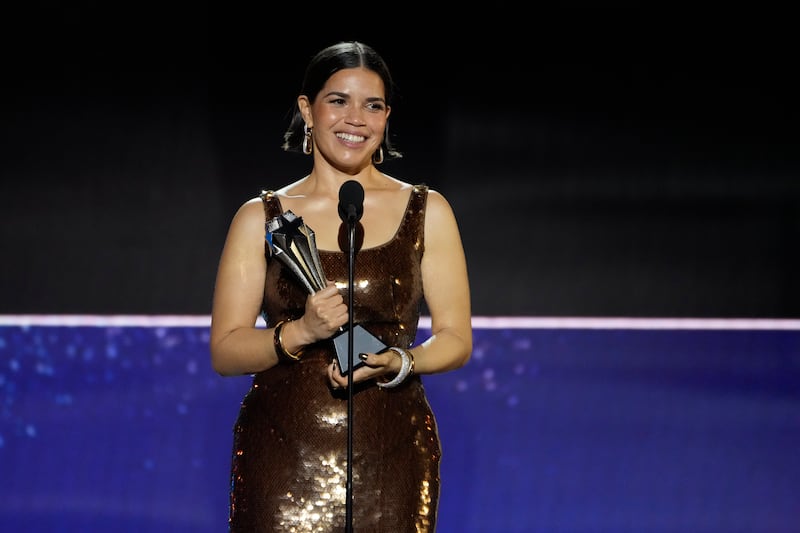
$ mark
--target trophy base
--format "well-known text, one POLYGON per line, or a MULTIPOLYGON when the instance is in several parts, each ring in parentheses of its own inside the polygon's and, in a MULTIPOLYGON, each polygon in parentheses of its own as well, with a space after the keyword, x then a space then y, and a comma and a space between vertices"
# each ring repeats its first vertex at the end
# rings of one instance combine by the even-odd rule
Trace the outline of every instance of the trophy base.
MULTIPOLYGON (((368 331, 362 325, 355 325, 353 329, 353 367, 354 371, 365 363, 357 356, 361 353, 379 353, 384 351, 388 348, 383 342, 368 331)), ((346 327, 344 330, 338 333, 333 338, 333 340, 341 376, 346 376, 349 372, 349 331, 346 327)))

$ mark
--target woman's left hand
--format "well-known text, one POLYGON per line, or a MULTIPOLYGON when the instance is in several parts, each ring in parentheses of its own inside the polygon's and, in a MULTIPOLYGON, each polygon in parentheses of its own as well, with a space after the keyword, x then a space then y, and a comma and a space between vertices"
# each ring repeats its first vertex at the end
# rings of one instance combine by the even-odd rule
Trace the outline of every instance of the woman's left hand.
MULTIPOLYGON (((388 350, 379 354, 361 354, 357 356, 365 363, 356 369, 352 374, 354 383, 358 383, 390 373, 395 373, 400 370, 401 362, 400 358, 393 350, 388 350)), ((335 390, 339 389, 343 389, 347 387, 349 376, 340 374, 338 361, 334 358, 332 362, 328 366, 328 377, 331 388, 335 390)))

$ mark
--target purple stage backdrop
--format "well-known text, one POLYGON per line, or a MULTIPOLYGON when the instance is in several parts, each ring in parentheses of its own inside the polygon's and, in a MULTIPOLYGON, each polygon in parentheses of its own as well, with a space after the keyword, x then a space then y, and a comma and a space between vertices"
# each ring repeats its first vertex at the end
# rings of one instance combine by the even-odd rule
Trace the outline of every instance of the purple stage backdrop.
MULTIPOLYGON (((477 318, 473 359, 460 371, 423 378, 439 422, 443 448, 439 533, 585 532, 709 533, 800 532, 800 321, 706 321, 477 318)), ((215 374, 208 363, 208 317, 106 317, 4 317, 0 330, 0 530, 11 532, 121 532, 218 533, 226 530, 232 426, 250 377, 224 378, 215 374)))

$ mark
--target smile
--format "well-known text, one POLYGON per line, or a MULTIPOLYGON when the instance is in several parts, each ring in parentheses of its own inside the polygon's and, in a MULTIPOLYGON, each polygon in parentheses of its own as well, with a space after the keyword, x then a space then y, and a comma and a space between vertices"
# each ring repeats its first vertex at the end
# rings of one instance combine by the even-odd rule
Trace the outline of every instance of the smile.
POLYGON ((349 142, 364 142, 366 137, 346 133, 336 133, 336 137, 349 142))

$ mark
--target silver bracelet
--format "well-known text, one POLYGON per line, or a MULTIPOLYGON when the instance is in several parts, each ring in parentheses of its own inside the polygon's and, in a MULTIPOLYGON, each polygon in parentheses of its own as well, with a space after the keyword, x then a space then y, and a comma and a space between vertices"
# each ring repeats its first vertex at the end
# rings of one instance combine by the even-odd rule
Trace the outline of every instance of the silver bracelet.
POLYGON ((408 378, 409 375, 413 373, 414 367, 414 361, 413 354, 409 351, 405 349, 397 347, 391 347, 388 349, 393 351, 401 357, 401 369, 391 381, 385 382, 378 382, 377 386, 384 389, 397 387, 399 385, 408 378))

